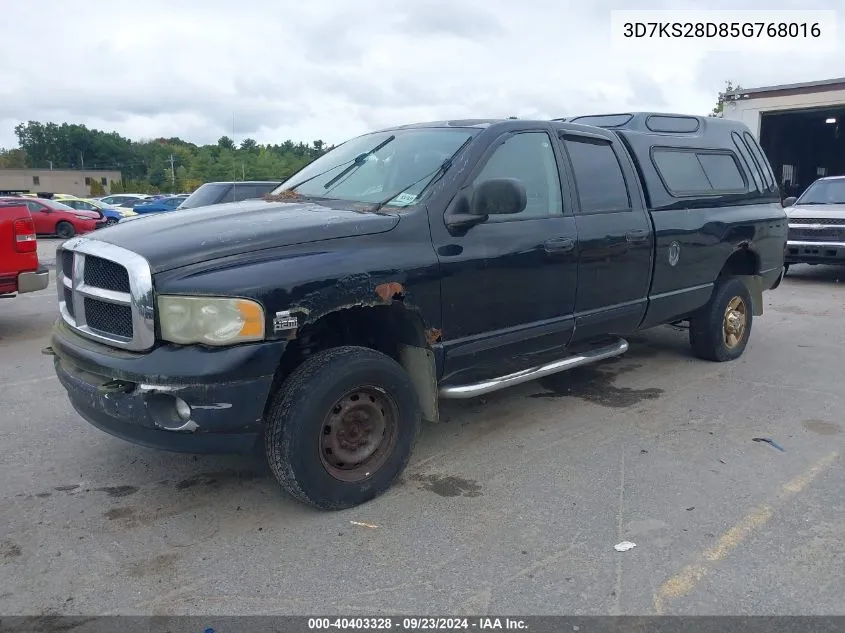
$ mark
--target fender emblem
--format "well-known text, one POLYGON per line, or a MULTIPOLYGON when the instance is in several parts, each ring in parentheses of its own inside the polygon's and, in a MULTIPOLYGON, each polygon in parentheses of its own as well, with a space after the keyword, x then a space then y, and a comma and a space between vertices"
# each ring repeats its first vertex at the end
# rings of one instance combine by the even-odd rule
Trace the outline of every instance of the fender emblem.
POLYGON ((668 261, 670 265, 674 267, 679 261, 680 253, 680 245, 677 241, 673 241, 669 246, 668 251, 668 261))
POLYGON ((276 313, 273 323, 275 332, 279 332, 298 328, 298 319, 296 316, 292 315, 290 311, 286 310, 284 311, 280 311, 276 313))

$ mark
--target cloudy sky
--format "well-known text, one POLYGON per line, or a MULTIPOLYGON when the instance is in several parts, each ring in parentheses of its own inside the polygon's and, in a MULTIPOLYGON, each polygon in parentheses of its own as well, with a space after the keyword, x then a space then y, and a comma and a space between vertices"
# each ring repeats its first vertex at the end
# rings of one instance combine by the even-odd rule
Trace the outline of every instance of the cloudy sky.
MULTIPOLYGON (((212 142, 234 128, 236 141, 250 136, 261 142, 320 139, 332 143, 371 129, 404 122, 461 117, 551 117, 634 109, 707 113, 727 78, 747 87, 845 76, 845 45, 839 51, 786 48, 778 52, 709 52, 705 49, 621 51, 610 46, 611 9, 655 9, 834 9, 842 0, 469 0, 137 0, 103 1, 31 0, 4 3, 0 69, 0 147, 15 147, 14 125, 26 120, 77 122, 137 139, 175 135, 196 143, 212 142)), ((845 11, 841 11, 837 37, 845 41, 845 11)))

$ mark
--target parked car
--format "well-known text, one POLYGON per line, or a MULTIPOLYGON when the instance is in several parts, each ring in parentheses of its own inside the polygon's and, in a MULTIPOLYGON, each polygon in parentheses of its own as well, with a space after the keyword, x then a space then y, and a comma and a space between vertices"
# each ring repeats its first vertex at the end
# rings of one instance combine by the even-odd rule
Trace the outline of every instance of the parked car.
POLYGON ((25 203, 32 217, 37 235, 55 235, 66 240, 76 235, 90 232, 105 225, 105 220, 101 218, 100 214, 92 211, 79 211, 60 202, 40 198, 36 199, 20 197, 4 199, 25 203))
POLYGON ((92 211, 99 214, 105 221, 105 226, 110 226, 117 223, 123 218, 130 214, 135 214, 130 209, 121 210, 104 204, 100 201, 91 199, 77 199, 75 200, 64 200, 62 203, 77 210, 92 211))
POLYGON ((50 199, 58 201, 71 200, 79 199, 77 196, 69 194, 55 193, 50 196, 49 200, 50 199))
POLYGON ((188 196, 169 196, 150 202, 145 202, 138 204, 134 207, 134 212, 139 215, 172 211, 179 207, 185 200, 188 196))
POLYGON ((187 209, 216 204, 260 198, 279 186, 280 181, 241 181, 239 182, 216 182, 206 183, 202 185, 185 199, 179 209, 187 209))
POLYGON ((49 283, 49 273, 46 267, 40 264, 38 259, 35 226, 27 206, 22 201, 0 201, 0 297, 45 289, 49 283))
POLYGON ((110 206, 119 207, 124 207, 127 202, 150 199, 150 196, 146 194, 115 194, 99 198, 100 201, 110 206))
POLYGON ((213 205, 110 228, 107 240, 70 240, 57 249, 58 276, 86 281, 84 314, 73 312, 79 292, 72 285, 59 300, 61 318, 51 334, 55 370, 76 411, 101 430, 145 446, 185 452, 250 452, 261 446, 278 483, 295 498, 322 509, 340 509, 366 502, 387 490, 407 465, 423 419, 437 421, 439 399, 474 397, 627 352, 626 335, 663 324, 687 322, 693 355, 716 363, 740 358, 748 343, 754 318, 763 314, 763 291, 777 287, 782 277, 788 223, 771 167, 744 123, 713 117, 640 113, 621 116, 579 118, 577 123, 515 120, 448 122, 397 127, 352 139, 316 159, 263 199, 213 205))
POLYGON ((798 197, 789 197, 784 200, 789 223, 789 228, 785 259, 787 268, 793 263, 827 264, 845 265, 845 176, 835 176, 817 179, 798 197))

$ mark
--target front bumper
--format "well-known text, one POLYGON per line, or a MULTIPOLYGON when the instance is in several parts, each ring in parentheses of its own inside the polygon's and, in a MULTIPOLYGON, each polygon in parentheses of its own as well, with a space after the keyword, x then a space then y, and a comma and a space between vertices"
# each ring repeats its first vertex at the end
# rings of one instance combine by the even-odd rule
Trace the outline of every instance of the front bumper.
POLYGON ((785 250, 785 263, 790 264, 802 263, 837 264, 845 264, 845 242, 820 242, 798 241, 788 241, 785 250))
POLYGON ((49 284, 49 270, 45 267, 40 267, 36 272, 23 272, 18 275, 17 284, 19 294, 20 293, 33 292, 47 288, 49 284))
POLYGON ((101 345, 80 337, 60 321, 54 327, 51 350, 54 355, 54 369, 75 410, 95 427, 135 444, 170 451, 196 453, 246 453, 254 450, 262 435, 264 410, 285 342, 270 342, 216 349, 187 346, 162 345, 145 354, 130 353, 101 345), (176 405, 178 397, 190 407, 190 418, 180 417, 176 405))

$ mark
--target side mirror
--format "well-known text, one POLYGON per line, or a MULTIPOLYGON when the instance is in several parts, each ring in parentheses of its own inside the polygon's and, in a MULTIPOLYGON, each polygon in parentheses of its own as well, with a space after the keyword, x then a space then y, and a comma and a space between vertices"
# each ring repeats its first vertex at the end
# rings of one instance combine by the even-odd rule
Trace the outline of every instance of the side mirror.
POLYGON ((784 199, 782 204, 784 208, 787 207, 793 206, 797 200, 797 197, 791 196, 784 199))
POLYGON ((483 181, 475 188, 470 204, 470 214, 479 216, 514 214, 522 212, 527 207, 527 193, 524 185, 520 180, 512 178, 500 178, 483 181))

